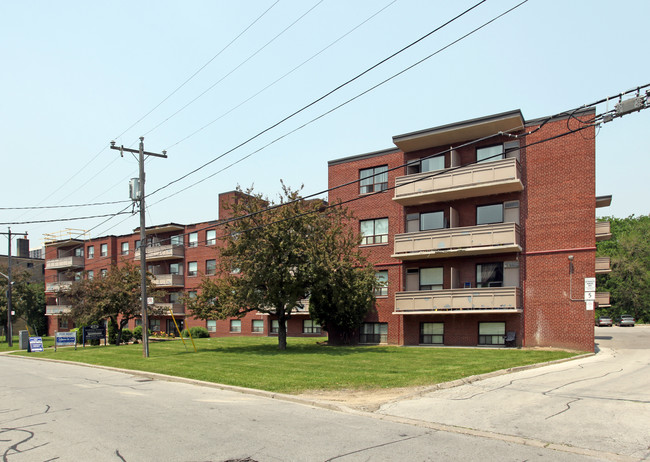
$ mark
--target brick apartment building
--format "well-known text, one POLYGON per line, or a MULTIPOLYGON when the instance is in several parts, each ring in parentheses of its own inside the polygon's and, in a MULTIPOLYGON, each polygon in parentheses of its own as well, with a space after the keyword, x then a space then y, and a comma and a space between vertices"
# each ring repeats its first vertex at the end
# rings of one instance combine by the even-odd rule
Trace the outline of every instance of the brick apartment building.
MULTIPOLYGON (((376 307, 359 330, 359 342, 404 345, 503 345, 507 340, 522 347, 549 346, 594 351, 594 303, 585 302, 584 279, 609 270, 609 259, 596 259, 596 240, 609 238, 609 223, 595 221, 595 208, 609 205, 611 196, 595 197, 595 145, 593 128, 556 138, 594 115, 590 109, 564 117, 526 121, 519 110, 394 136, 391 149, 329 161, 329 188, 350 183, 329 193, 330 202, 353 200, 347 204, 358 220, 353 224, 363 236, 362 249, 376 269, 378 278, 387 283, 377 293, 376 307)), ((248 314, 240 320, 205 321, 187 317, 179 298, 183 292, 195 292, 203 276, 217 272, 219 220, 188 225, 171 223, 147 228, 147 263, 158 287, 166 291, 165 300, 157 300, 170 314, 150 317, 151 330, 174 333, 173 316, 183 327, 204 326, 214 335, 274 335, 278 322, 265 315, 248 314)), ((70 308, 60 290, 77 278, 96 277, 121 260, 140 261, 139 229, 132 234, 88 239, 54 237, 46 241, 46 290, 50 333, 72 327, 65 315, 70 308)), ((310 320, 307 309, 288 320, 288 335, 321 335, 320 327, 310 320)), ((226 203, 237 198, 235 192, 219 195, 219 219, 228 219, 226 203)), ((599 294, 598 303, 608 304, 607 294, 599 294)))
MULTIPOLYGON (((329 161, 329 187, 360 180, 330 193, 330 202, 347 201, 363 237, 363 250, 387 285, 377 297, 376 309, 361 327, 360 341, 407 345, 503 345, 508 332, 514 332, 514 343, 525 347, 548 346, 594 351, 594 304, 585 302, 584 279, 609 270, 609 259, 596 259, 596 240, 609 238, 609 222, 595 223, 595 208, 610 204, 611 196, 595 197, 595 128, 543 142, 577 127, 594 115, 591 109, 560 118, 525 121, 521 112, 517 110, 392 137, 395 148, 329 161)), ((607 303, 606 293, 599 302, 607 303)))

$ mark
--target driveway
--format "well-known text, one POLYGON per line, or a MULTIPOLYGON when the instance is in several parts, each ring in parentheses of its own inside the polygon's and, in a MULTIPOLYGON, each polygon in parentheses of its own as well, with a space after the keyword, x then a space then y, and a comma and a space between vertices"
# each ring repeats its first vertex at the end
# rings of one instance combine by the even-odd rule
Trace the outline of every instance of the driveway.
POLYGON ((637 326, 633 328, 610 327, 597 327, 595 332, 598 353, 592 357, 496 377, 449 389, 431 392, 417 398, 383 405, 377 413, 433 423, 482 431, 497 435, 512 435, 538 441, 601 451, 602 456, 615 459, 617 454, 639 460, 650 459, 650 327, 637 326))

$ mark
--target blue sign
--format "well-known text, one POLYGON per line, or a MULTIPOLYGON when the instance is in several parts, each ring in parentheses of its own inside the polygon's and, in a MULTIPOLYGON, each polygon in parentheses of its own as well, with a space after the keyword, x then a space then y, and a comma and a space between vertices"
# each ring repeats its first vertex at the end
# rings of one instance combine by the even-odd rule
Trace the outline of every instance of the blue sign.
POLYGON ((76 343, 76 332, 57 332, 56 335, 56 341, 55 339, 56 346, 74 346, 76 343))
POLYGON ((42 337, 29 337, 29 341, 30 349, 31 352, 43 352, 44 350, 42 341, 42 337))

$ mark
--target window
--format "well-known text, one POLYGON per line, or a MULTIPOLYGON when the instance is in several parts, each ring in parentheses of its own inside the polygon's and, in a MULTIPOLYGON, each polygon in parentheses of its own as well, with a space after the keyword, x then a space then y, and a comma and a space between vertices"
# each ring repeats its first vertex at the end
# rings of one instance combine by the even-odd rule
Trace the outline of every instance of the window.
POLYGON ((208 332, 216 332, 216 320, 207 320, 207 328, 208 332))
POLYGON ((188 291, 188 297, 191 299, 197 298, 197 291, 188 291))
POLYGON ((103 257, 108 255, 108 245, 106 244, 101 244, 100 247, 100 256, 102 256, 103 257))
POLYGON ((387 323, 363 323, 361 327, 360 343, 387 343, 387 323))
POLYGON ((149 329, 153 332, 160 332, 160 319, 151 319, 150 317, 149 322, 149 329))
POLYGON ((364 194, 386 190, 388 187, 388 180, 387 165, 360 170, 360 194, 364 194))
POLYGON ((445 158, 443 154, 438 156, 426 159, 421 159, 420 164, 420 172, 428 172, 433 171, 440 170, 444 169, 445 165, 445 158))
POLYGON ((316 321, 309 319, 307 320, 303 320, 303 333, 308 334, 320 334, 321 332, 321 327, 316 321))
POLYGON ((170 303, 179 303, 181 294, 180 292, 172 292, 170 293, 169 294, 169 299, 170 303))
POLYGON ((64 329, 68 329, 69 327, 69 323, 67 318, 62 318, 64 317, 60 318, 59 319, 59 328, 64 329))
POLYGON ((134 324, 137 328, 137 326, 142 326, 142 318, 136 318, 134 324))
POLYGON ((169 266, 170 270, 170 274, 181 275, 183 274, 182 271, 183 268, 182 263, 171 263, 169 266))
POLYGON ((92 280, 94 277, 94 271, 92 270, 88 270, 87 273, 87 279, 92 280))
POLYGON ((210 260, 206 260, 206 275, 215 275, 216 273, 216 262, 215 258, 210 260))
POLYGON ((241 320, 237 319, 238 320, 230 320, 230 332, 237 333, 241 332, 241 320))
POLYGON ((140 249, 141 245, 140 246, 141 242, 140 240, 136 240, 135 243, 135 248, 136 250, 140 249))
POLYGON ((83 272, 79 271, 74 273, 74 280, 77 281, 82 280, 83 278, 83 272))
POLYGON ((503 216, 503 203, 498 203, 500 204, 495 204, 476 207, 477 216, 476 221, 477 225, 486 224, 497 223, 501 223, 504 221, 503 216))
POLYGON ((419 273, 419 290, 443 290, 443 267, 435 267, 433 268, 420 268, 419 273))
POLYGON ((216 243, 216 230, 210 230, 206 231, 206 245, 215 245, 216 243))
POLYGON ((173 245, 178 246, 182 246, 183 244, 183 236, 181 235, 175 235, 170 238, 170 244, 173 245))
POLYGON ((74 256, 79 257, 83 257, 84 255, 84 251, 83 247, 79 247, 74 249, 74 256))
MULTIPOLYGON (((272 320, 271 323, 271 333, 274 334, 278 334, 279 330, 279 321, 277 320, 272 320)), ((286 327, 287 325, 286 320, 285 322, 285 331, 287 331, 286 327)))
POLYGON ((419 219, 420 217, 420 229, 421 231, 445 228, 445 220, 443 211, 438 211, 436 212, 421 213, 419 219))
POLYGON ((485 263, 476 265, 476 284, 477 288, 494 287, 503 287, 503 262, 499 262, 497 263, 485 263))
POLYGON ((375 274, 377 280, 380 285, 375 288, 374 296, 388 296, 388 270, 383 270, 381 271, 377 271, 375 274))
POLYGON ((195 261, 191 262, 188 262, 188 276, 192 277, 193 276, 197 276, 198 269, 197 262, 195 261))
POLYGON ((504 345, 505 327, 505 322, 480 322, 479 325, 479 345, 504 345))
POLYGON ((197 247, 198 245, 198 234, 197 232, 193 232, 188 235, 188 247, 197 247))
POLYGON ((94 257, 94 246, 88 246, 87 249, 87 258, 89 259, 93 259, 94 257))
POLYGON ((127 242, 122 242, 121 245, 121 255, 128 255, 129 253, 129 243, 127 242))
POLYGON ((107 269, 101 269, 100 272, 100 276, 103 278, 105 278, 107 274, 107 269))
POLYGON ((388 218, 379 218, 381 219, 364 220, 360 221, 360 232, 362 236, 362 240, 361 244, 364 245, 388 243, 388 218))
POLYGON ((504 158, 504 152, 503 145, 493 145, 495 146, 482 147, 476 148, 476 159, 478 163, 482 162, 486 162, 500 160, 504 158))
POLYGON ((264 327, 264 321, 262 320, 252 320, 252 332, 255 333, 263 333, 264 327))
POLYGON ((424 322, 420 324, 420 344, 443 344, 444 323, 436 323, 424 322))

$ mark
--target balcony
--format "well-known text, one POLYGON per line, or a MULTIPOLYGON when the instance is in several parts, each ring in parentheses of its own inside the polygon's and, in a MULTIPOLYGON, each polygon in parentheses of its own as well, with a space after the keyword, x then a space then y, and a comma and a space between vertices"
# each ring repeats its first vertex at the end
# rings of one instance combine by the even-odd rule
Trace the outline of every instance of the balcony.
MULTIPOLYGON (((175 259, 184 259, 184 247, 179 245, 161 245, 159 246, 147 247, 145 259, 149 261, 175 259)), ((135 250, 134 259, 139 261, 140 257, 140 249, 135 250)))
POLYGON ((184 279, 183 275, 173 274, 159 274, 153 276, 153 284, 157 287, 163 288, 176 287, 184 287, 184 279))
POLYGON ((71 305, 46 305, 46 315, 50 316, 54 315, 67 314, 71 312, 71 305))
POLYGON ((610 293, 608 292, 596 292, 595 296, 595 300, 599 307, 607 307, 611 306, 610 301, 610 293))
POLYGON ((56 281, 58 282, 47 283, 46 286, 46 292, 60 292, 69 289, 72 285, 74 281, 56 281))
POLYGON ((485 255, 508 252, 521 252, 520 239, 520 227, 514 223, 499 223, 480 226, 441 229, 395 235, 394 243, 394 253, 391 257, 403 260, 412 260, 426 258, 442 258, 453 256, 485 255))
POLYGON ((523 184, 521 180, 521 168, 516 158, 509 158, 501 160, 469 165, 465 167, 447 169, 435 172, 427 172, 403 176, 396 178, 395 196, 393 200, 404 206, 415 205, 512 192, 523 191, 523 184))
POLYGON ((523 310, 521 289, 517 287, 496 287, 492 288, 482 288, 452 289, 428 291, 419 291, 397 292, 395 298, 395 314, 459 314, 482 313, 521 313, 523 310))
POLYGON ((179 314, 181 315, 185 313, 185 309, 183 303, 154 303, 154 310, 160 311, 162 315, 169 315, 171 310, 174 315, 179 314))
POLYGON ((601 222, 596 222, 596 241, 601 241, 610 239, 612 235, 610 229, 610 221, 603 221, 601 222))
POLYGON ((604 274, 609 273, 612 271, 610 265, 610 258, 608 257, 596 257, 595 268, 595 273, 598 274, 604 274))
POLYGON ((84 257, 80 256, 69 256, 67 257, 57 258, 55 259, 47 260, 45 269, 50 270, 66 269, 75 268, 84 268, 84 257))

